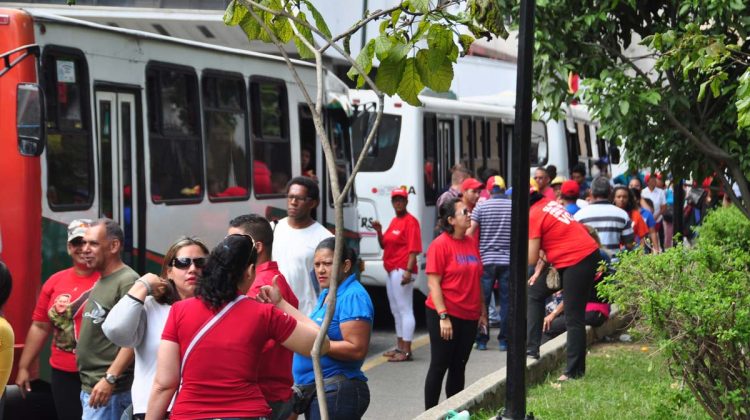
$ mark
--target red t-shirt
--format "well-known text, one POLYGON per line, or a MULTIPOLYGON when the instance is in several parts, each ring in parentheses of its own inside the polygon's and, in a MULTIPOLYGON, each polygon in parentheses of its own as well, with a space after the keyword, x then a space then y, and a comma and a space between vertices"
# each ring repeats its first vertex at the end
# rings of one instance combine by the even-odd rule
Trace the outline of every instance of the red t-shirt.
MULTIPOLYGON (((274 339, 269 339, 264 346, 260 357, 262 361, 258 371, 258 383, 267 402, 288 401, 292 395, 291 387, 294 383, 291 371, 292 367, 293 352, 287 349, 274 339)), ((298 300, 284 277, 278 269, 278 265, 274 260, 256 266, 256 277, 247 295, 252 298, 256 297, 263 285, 272 285, 273 277, 278 275, 277 284, 285 301, 297 309, 299 305, 298 300)))
MULTIPOLYGON (((481 301, 480 280, 483 268, 476 244, 472 238, 467 236, 460 240, 454 238, 449 234, 444 232, 435 239, 430 245, 427 252, 427 259, 425 273, 430 274, 436 274, 441 276, 441 288, 445 305, 449 315, 466 320, 478 320, 481 314, 481 301)), ((429 294, 425 304, 432 309, 436 309, 429 294)))
MULTIPOLYGON (((408 261, 409 253, 422 253, 421 234, 419 223, 411 214, 407 213, 403 216, 394 218, 383 235, 383 261, 385 269, 388 272, 398 269, 402 269, 406 270, 408 261)), ((416 274, 418 270, 416 263, 411 271, 416 274)))
POLYGON ((541 238, 541 248, 546 254, 547 261, 557 268, 565 268, 576 264, 598 249, 596 241, 592 238, 584 225, 574 220, 561 204, 554 201, 543 198, 531 206, 529 217, 529 239, 541 238))
POLYGON ((100 276, 97 272, 85 277, 78 276, 72 267, 54 274, 44 283, 32 316, 32 321, 50 323, 53 328, 53 336, 50 359, 50 365, 56 369, 68 372, 78 372, 75 351, 81 325, 83 310, 90 291, 100 276))
MULTIPOLYGON (((271 412, 257 382, 259 366, 264 362, 261 358, 262 349, 270 338, 282 343, 290 336, 296 326, 296 320, 270 305, 262 304, 251 299, 242 299, 221 320, 212 327, 193 348, 182 373, 182 385, 171 412, 170 419, 197 419, 229 417, 257 417, 268 416, 271 412)), ((199 299, 191 298, 174 303, 171 309, 161 337, 179 344, 181 361, 194 335, 216 314, 199 299)))

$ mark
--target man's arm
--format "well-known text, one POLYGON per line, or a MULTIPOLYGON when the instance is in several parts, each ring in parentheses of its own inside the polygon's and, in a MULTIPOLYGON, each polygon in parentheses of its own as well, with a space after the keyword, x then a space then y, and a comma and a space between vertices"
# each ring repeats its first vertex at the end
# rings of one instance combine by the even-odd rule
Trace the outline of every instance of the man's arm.
MULTIPOLYGON (((107 405, 115 386, 106 381, 106 376, 101 378, 93 388, 89 400, 89 406, 96 408, 102 407, 107 405)), ((131 348, 120 348, 120 349, 114 361, 107 370, 107 374, 111 374, 119 377, 125 369, 129 367, 134 362, 134 350, 131 348)))

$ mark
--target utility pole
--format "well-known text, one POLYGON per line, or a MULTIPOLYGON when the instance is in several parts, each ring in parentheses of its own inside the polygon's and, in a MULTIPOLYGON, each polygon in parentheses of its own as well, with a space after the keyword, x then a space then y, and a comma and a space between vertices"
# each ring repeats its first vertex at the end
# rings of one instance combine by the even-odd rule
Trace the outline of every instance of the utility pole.
POLYGON ((521 0, 515 115, 515 126, 513 140, 513 161, 517 164, 512 173, 512 185, 511 272, 509 311, 509 350, 507 356, 507 378, 505 410, 501 419, 521 420, 526 418, 526 390, 525 379, 526 357, 526 323, 528 260, 529 188, 530 160, 529 154, 531 133, 534 27, 535 0, 521 0))

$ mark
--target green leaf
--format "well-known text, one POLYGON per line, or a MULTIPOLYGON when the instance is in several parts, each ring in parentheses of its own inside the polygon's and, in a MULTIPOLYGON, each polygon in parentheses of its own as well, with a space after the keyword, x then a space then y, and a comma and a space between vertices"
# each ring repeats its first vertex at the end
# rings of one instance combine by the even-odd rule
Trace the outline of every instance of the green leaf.
POLYGON ((253 18, 251 14, 246 13, 243 17, 239 24, 239 25, 249 40, 255 40, 259 39, 262 29, 259 23, 253 18))
POLYGON ((721 92, 720 93, 721 82, 720 78, 716 77, 711 80, 710 86, 713 97, 716 98, 720 96, 721 92))
POLYGON ((391 14, 391 26, 395 28, 402 13, 402 9, 401 8, 394 10, 391 14))
POLYGON ((623 116, 627 115, 630 107, 629 101, 621 100, 620 99, 619 104, 620 111, 623 116))
MULTIPOLYGON (((360 52, 355 60, 367 75, 372 70, 372 62, 374 55, 374 47, 375 41, 371 39, 360 52)), ((358 88, 363 86, 365 82, 364 76, 358 72, 353 65, 346 74, 352 80, 357 80, 357 86, 358 88)))
POLYGON ((467 34, 463 34, 459 35, 459 42, 462 46, 462 50, 461 55, 464 56, 468 53, 472 44, 475 40, 476 39, 472 36, 467 34))
POLYGON ((406 64, 406 60, 405 56, 400 57, 395 54, 391 54, 383 61, 382 61, 377 71, 376 84, 380 90, 389 95, 393 95, 397 93, 406 64))
POLYGON ((697 100, 700 102, 705 98, 706 88, 710 82, 711 81, 706 81, 700 85, 699 92, 697 100))
POLYGON ((287 43, 293 39, 294 33, 291 23, 287 18, 279 17, 275 17, 274 21, 273 19, 274 24, 272 27, 278 39, 283 43, 287 43))
POLYGON ((424 85, 437 92, 444 92, 449 90, 454 76, 452 64, 448 58, 438 50, 420 50, 416 56, 416 64, 418 72, 424 85))
POLYGON ((315 22, 315 25, 318 30, 323 33, 326 37, 331 38, 332 36, 329 28, 325 20, 317 9, 313 5, 311 1, 307 0, 302 0, 305 4, 310 12, 315 22))
POLYGON ((224 23, 229 26, 235 26, 239 24, 247 13, 247 9, 242 5, 233 0, 229 5, 226 10, 223 19, 224 23))
POLYGON ((408 103, 414 106, 420 106, 421 104, 418 98, 418 94, 425 88, 418 73, 415 58, 412 57, 405 60, 403 75, 399 84, 397 94, 408 103))
POLYGON ((375 53, 378 59, 382 61, 386 58, 390 51, 393 46, 393 43, 386 34, 380 34, 375 40, 375 53))
POLYGON ((409 9, 413 11, 416 11, 420 13, 428 13, 429 11, 429 0, 411 0, 410 2, 409 9))
MULTIPOLYGON (((293 38, 294 43, 299 54, 302 59, 311 59, 315 58, 314 53, 301 41, 300 36, 295 35, 293 38)), ((314 45, 313 41, 313 37, 311 29, 306 25, 302 25, 296 24, 300 35, 304 37, 311 45, 314 45)), ((307 19, 305 14, 303 12, 299 12, 297 16, 298 19, 306 23, 307 23, 307 19)))
POLYGON ((453 33, 442 25, 434 24, 430 27, 427 39, 429 48, 441 51, 445 54, 447 54, 451 51, 451 47, 455 45, 453 41, 453 33))

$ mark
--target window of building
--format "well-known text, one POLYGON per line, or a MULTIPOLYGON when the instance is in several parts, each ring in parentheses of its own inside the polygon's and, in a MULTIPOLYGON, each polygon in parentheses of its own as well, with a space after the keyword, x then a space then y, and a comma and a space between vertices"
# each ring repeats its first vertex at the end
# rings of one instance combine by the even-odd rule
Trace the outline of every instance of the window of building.
POLYGON ((242 76, 213 72, 207 72, 202 79, 203 105, 206 139, 206 165, 208 196, 211 200, 247 199, 249 195, 249 151, 247 131, 246 103, 245 86, 242 76))
POLYGON ((283 195, 286 191, 286 184, 292 177, 288 118, 289 120, 286 87, 283 81, 263 78, 251 78, 250 83, 253 141, 253 187, 256 196, 276 196, 283 195))
POLYGON ((44 65, 43 72, 46 84, 47 152, 47 199, 51 208, 56 211, 77 210, 90 208, 93 201, 93 155, 90 137, 89 82, 86 60, 80 51, 55 47, 46 47, 43 60, 44 65))
POLYGON ((149 64, 146 69, 149 131, 150 174, 151 197, 154 202, 175 204, 200 202, 203 194, 203 161, 200 131, 198 87, 197 77, 193 69, 187 67, 164 64, 149 64))

